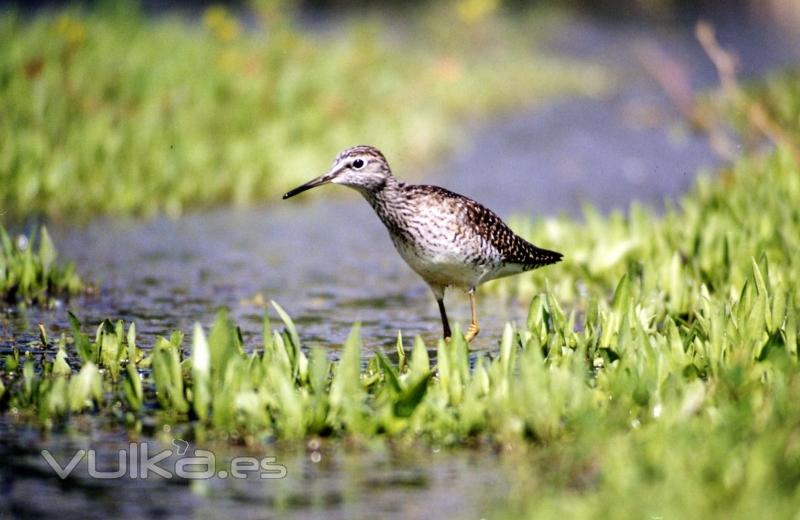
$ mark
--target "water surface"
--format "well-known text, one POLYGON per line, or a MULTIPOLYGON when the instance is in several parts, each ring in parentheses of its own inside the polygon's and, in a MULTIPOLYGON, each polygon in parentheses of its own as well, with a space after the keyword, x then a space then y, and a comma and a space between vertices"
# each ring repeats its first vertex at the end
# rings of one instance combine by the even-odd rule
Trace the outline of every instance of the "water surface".
MULTIPOLYGON (((324 345, 334 358, 354 322, 361 322, 367 357, 376 349, 392 349, 399 329, 407 339, 419 334, 432 346, 441 334, 438 313, 430 291, 396 254, 381 223, 358 195, 329 185, 330 197, 307 201, 266 201, 262 207, 244 211, 220 210, 171 219, 159 218, 149 221, 103 220, 81 229, 51 229, 62 256, 75 260, 83 277, 98 282, 99 294, 74 299, 51 310, 4 309, 0 314, 0 352, 37 340, 36 323, 44 322, 53 335, 65 330, 67 306, 91 328, 105 317, 136 322, 143 347, 151 344, 153 336, 177 329, 189 333, 195 320, 209 326, 218 307, 227 307, 242 328, 248 349, 259 343, 263 313, 275 314, 263 303, 276 299, 296 321, 304 345, 324 345)), ((46 447, 63 461, 80 447, 97 449, 108 462, 129 442, 128 434, 85 421, 50 437, 15 425, 7 416, 0 423, 0 516, 129 517, 270 518, 476 517, 509 494, 515 470, 538 471, 524 459, 509 461, 485 450, 395 450, 387 447, 334 445, 318 450, 267 444, 219 447, 220 459, 253 452, 275 455, 287 468, 287 478, 279 481, 212 479, 200 482, 161 479, 97 481, 76 470, 76 476, 61 482, 45 464, 39 452, 46 447)), ((512 114, 472 129, 466 144, 443 162, 413 176, 478 199, 506 218, 515 213, 537 217, 563 213, 577 215, 585 202, 605 210, 624 208, 634 199, 659 207, 664 198, 683 194, 699 170, 720 164, 702 136, 691 133, 656 83, 645 72, 636 55, 636 42, 654 42, 684 64, 700 87, 713 84, 714 72, 688 29, 650 30, 595 21, 572 25, 552 42, 557 49, 604 62, 615 72, 620 88, 605 99, 565 99, 535 111, 512 114)), ((505 322, 521 322, 527 305, 478 292, 482 332, 473 345, 476 350, 495 350, 505 322)), ((735 33, 727 41, 744 45, 751 73, 763 73, 770 65, 800 54, 792 39, 776 50, 771 33, 735 33)), ((454 291, 447 298, 451 320, 465 325, 469 316, 466 296, 454 291)), ((141 439, 161 448, 170 446, 167 432, 148 432, 141 439)))

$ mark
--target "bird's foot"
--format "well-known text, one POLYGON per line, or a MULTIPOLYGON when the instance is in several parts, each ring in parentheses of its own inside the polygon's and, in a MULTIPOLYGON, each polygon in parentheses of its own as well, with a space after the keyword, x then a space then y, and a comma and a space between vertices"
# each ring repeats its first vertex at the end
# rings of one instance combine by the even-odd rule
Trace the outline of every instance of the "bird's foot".
POLYGON ((474 322, 470 324, 470 325, 464 337, 467 342, 470 342, 479 334, 480 330, 478 323, 474 322))

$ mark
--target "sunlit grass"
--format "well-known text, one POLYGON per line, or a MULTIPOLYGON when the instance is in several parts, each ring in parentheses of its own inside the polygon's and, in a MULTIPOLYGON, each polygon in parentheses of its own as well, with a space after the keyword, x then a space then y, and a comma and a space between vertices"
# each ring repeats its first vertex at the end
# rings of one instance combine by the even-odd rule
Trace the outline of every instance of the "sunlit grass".
POLYGON ((570 257, 573 265, 550 274, 551 285, 533 296, 526 324, 517 329, 507 325, 495 354, 478 353, 472 361, 462 337, 433 346, 399 340, 397 348, 363 360, 359 327, 355 326, 334 362, 322 348, 305 349, 301 333, 280 307, 274 307, 283 324, 277 329, 265 321, 262 343, 246 346, 238 329, 222 311, 209 332, 197 324, 187 339, 178 331, 149 345, 137 345, 135 326, 103 322, 91 339, 75 319, 71 334, 49 342, 42 357, 32 348, 17 350, 3 360, 1 407, 16 419, 58 430, 75 415, 92 413, 137 432, 145 421, 189 429, 194 440, 235 439, 250 443, 318 437, 390 440, 404 446, 487 446, 519 454, 520 473, 503 509, 511 516, 643 516, 787 514, 800 507, 799 399, 797 283, 797 241, 800 234, 800 174, 789 153, 780 150, 766 160, 745 159, 717 181, 702 180, 677 208, 660 217, 638 208, 628 217, 591 215, 586 223, 553 222, 533 231, 538 240, 562 232, 588 241, 570 257))
POLYGON ((773 265, 784 266, 772 275, 781 281, 782 289, 797 297, 800 278, 799 264, 795 252, 800 245, 800 230, 796 205, 800 198, 800 179, 791 153, 782 150, 768 157, 761 156, 741 159, 734 166, 711 177, 700 176, 690 194, 675 202, 668 201, 664 215, 635 203, 625 212, 615 212, 606 218, 588 206, 581 221, 564 218, 535 221, 520 217, 512 220, 512 224, 521 234, 535 243, 559 248, 568 260, 541 272, 502 281, 487 287, 502 294, 514 294, 524 299, 531 298, 548 280, 558 301, 563 305, 582 310, 590 298, 603 298, 611 294, 622 275, 628 273, 642 299, 665 313, 686 317, 695 315, 706 291, 714 297, 737 296, 743 289, 751 271, 750 259, 766 256, 773 265))
POLYGON ((5 11, 0 17, 0 98, 4 100, 0 115, 0 209, 13 215, 90 216, 100 213, 123 214, 182 213, 186 208, 231 203, 241 205, 268 200, 325 169, 338 149, 368 141, 391 154, 397 167, 422 164, 455 142, 464 118, 532 104, 563 93, 596 94, 608 87, 608 77, 596 66, 548 57, 536 50, 536 35, 542 27, 492 15, 466 23, 445 9, 419 13, 397 23, 371 16, 347 19, 319 35, 299 28, 285 12, 263 17, 257 26, 246 30, 234 15, 214 7, 198 22, 169 17, 148 18, 134 11, 116 15, 108 10, 36 15, 29 19, 5 11))
MULTIPOLYGON (((639 206, 607 217, 587 208, 584 220, 553 219, 536 223, 517 218, 514 227, 538 244, 565 252, 565 261, 540 272, 495 283, 492 288, 530 301, 528 319, 517 328, 506 326, 496 352, 471 355, 459 333, 450 344, 424 345, 421 339, 398 339, 397 347, 365 359, 357 324, 334 362, 323 348, 305 348, 301 331, 278 305, 273 307, 281 322, 277 327, 265 319, 262 341, 248 344, 223 310, 209 331, 197 324, 187 338, 179 330, 144 346, 138 343, 134 324, 102 322, 90 337, 75 317, 70 333, 51 340, 44 331, 37 345, 19 345, 3 358, 0 374, 0 411, 10 420, 59 431, 77 417, 100 416, 103 422, 135 433, 153 425, 180 428, 197 443, 215 439, 252 443, 306 439, 386 440, 404 447, 479 446, 511 454, 518 469, 507 498, 491 515, 574 518, 789 517, 800 508, 800 371, 798 367, 798 297, 800 293, 800 168, 789 150, 779 149, 767 156, 745 157, 715 177, 700 177, 692 191, 660 215, 639 206)), ((792 110, 775 120, 792 120, 792 110)))

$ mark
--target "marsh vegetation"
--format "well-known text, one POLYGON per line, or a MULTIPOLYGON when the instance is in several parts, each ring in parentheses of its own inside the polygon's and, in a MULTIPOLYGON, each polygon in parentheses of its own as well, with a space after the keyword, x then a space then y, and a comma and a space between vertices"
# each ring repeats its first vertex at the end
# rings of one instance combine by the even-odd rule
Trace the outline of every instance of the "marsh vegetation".
POLYGON ((554 58, 536 48, 536 35, 523 23, 506 18, 457 18, 454 23, 445 22, 452 12, 432 8, 399 30, 390 26, 390 19, 373 16, 355 19, 329 32, 311 33, 281 10, 257 11, 252 21, 259 29, 248 30, 238 15, 217 7, 206 10, 199 25, 168 14, 153 20, 138 11, 110 9, 87 13, 76 10, 30 18, 7 12, 0 13, 0 38, 9 43, 0 49, 0 97, 15 101, 6 105, 0 124, 3 152, 0 158, 0 208, 18 217, 39 213, 52 217, 71 218, 104 214, 127 215, 180 214, 188 208, 253 204, 286 191, 329 161, 330 151, 369 137, 403 164, 422 164, 453 145, 466 118, 568 94, 598 95, 611 81, 601 68, 585 63, 554 58))
MULTIPOLYGON (((263 449, 390 451, 424 458, 441 451, 478 453, 506 469, 510 486, 482 513, 498 517, 792 516, 800 505, 798 322, 800 224, 799 99, 797 73, 789 71, 697 102, 700 110, 729 131, 744 149, 726 168, 699 176, 688 193, 659 210, 636 203, 607 216, 587 205, 581 217, 514 218, 513 228, 539 245, 557 245, 567 260, 544 271, 493 283, 487 292, 526 303, 526 317, 496 330, 489 349, 471 350, 458 330, 450 343, 399 333, 391 345, 366 336, 356 322, 346 340, 309 338, 302 320, 274 302, 246 305, 250 322, 257 306, 260 333, 244 330, 227 309, 218 310, 211 325, 203 315, 147 334, 129 309, 101 320, 83 320, 65 309, 81 307, 81 266, 60 262, 47 229, 16 236, 0 230, 0 286, 5 316, 35 309, 36 331, 3 331, 0 364, 0 427, 24 440, 33 431, 43 438, 88 438, 102 430, 120 439, 189 440, 196 446, 223 445, 233 452, 263 449)), ((26 19, 5 12, 0 19, 0 30, 16 38, 0 51, 0 97, 20 100, 2 114, 1 203, 14 219, 32 214, 77 218, 101 214, 179 214, 187 208, 259 202, 308 176, 342 142, 369 134, 407 164, 429 158, 451 142, 453 128, 465 118, 568 92, 593 95, 609 85, 604 70, 546 57, 510 20, 461 15, 457 43, 450 47, 433 26, 412 24, 402 46, 385 37, 381 19, 353 22, 343 38, 306 32, 276 12, 260 13, 268 34, 248 30, 226 10, 210 9, 196 26, 167 16, 157 19, 77 12, 26 19), (491 36, 502 23, 503 44, 491 36)), ((292 508, 277 499, 269 504, 280 512, 292 508)), ((209 488, 193 485, 186 493, 205 494, 209 488)))

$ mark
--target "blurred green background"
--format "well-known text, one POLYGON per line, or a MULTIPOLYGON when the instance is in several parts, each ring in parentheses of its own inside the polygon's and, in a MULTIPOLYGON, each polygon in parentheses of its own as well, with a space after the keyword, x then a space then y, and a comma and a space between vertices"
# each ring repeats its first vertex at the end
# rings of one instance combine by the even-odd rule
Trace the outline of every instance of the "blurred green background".
POLYGON ((370 8, 350 8, 343 16, 315 25, 306 7, 288 2, 251 2, 224 7, 183 4, 184 9, 148 11, 134 2, 100 3, 91 8, 79 7, 5 10, 0 20, 0 99, 0 206, 11 216, 86 217, 97 214, 181 214, 185 209, 229 203, 240 205, 266 200, 324 168, 338 149, 367 140, 382 147, 400 165, 420 164, 452 145, 459 135, 457 124, 468 116, 495 113, 568 92, 596 95, 609 85, 601 69, 585 63, 556 60, 537 50, 536 39, 556 17, 527 11, 519 20, 502 14, 497 1, 471 1, 426 4, 393 16, 370 8))
MULTIPOLYGON (((563 26, 565 12, 678 21, 720 7, 714 1, 618 0, 612 2, 461 0, 410 3, 404 2, 255 0, 247 2, 88 2, 80 5, 57 2, 12 3, 0 12, 0 134, 0 206, 8 217, 87 218, 97 214, 178 215, 187 209, 225 204, 245 205, 268 200, 322 169, 338 149, 368 140, 386 151, 397 170, 409 170, 453 146, 462 135, 458 127, 470 118, 530 106, 561 94, 599 95, 613 83, 603 68, 573 59, 558 58, 541 49, 540 40, 563 26)), ((768 17, 790 23, 799 16, 789 0, 729 1, 723 10, 754 18, 768 17)))
MULTIPOLYGON (((551 517, 789 517, 800 508, 800 456, 798 330, 800 203, 800 78, 795 69, 744 80, 715 69, 692 33, 696 19, 734 20, 733 27, 799 34, 800 4, 794 0, 682 1, 655 0, 561 1, 299 2, 270 0, 243 2, 17 2, 0 10, 0 221, 15 231, 45 219, 58 233, 21 236, 0 229, 0 321, 0 433, 0 496, 24 513, 58 514, 64 497, 73 511, 103 515, 122 504, 138 513, 151 506, 174 516, 228 514, 359 512, 376 517, 394 507, 388 488, 432 517, 459 501, 464 516, 551 517), (313 204, 302 208, 278 202, 283 191, 320 173, 340 148, 365 141, 382 148, 402 178, 424 177, 480 123, 510 119, 533 107, 555 107, 547 121, 570 129, 550 137, 533 125, 513 127, 516 149, 497 145, 491 124, 468 157, 447 181, 482 176, 531 186, 521 195, 501 186, 502 199, 555 200, 540 213, 575 203, 552 195, 609 188, 630 205, 608 215, 588 205, 581 217, 513 218, 512 225, 523 237, 565 253, 565 261, 529 275, 505 279, 481 291, 482 311, 518 309, 515 326, 491 321, 474 347, 441 344, 431 296, 395 255, 379 224, 361 204, 313 204), (283 487, 224 481, 181 487, 130 479, 100 488, 92 480, 64 484, 21 448, 59 445, 67 458, 76 438, 95 446, 104 434, 113 452, 136 436, 167 445, 178 433, 236 455, 251 449, 298 449, 300 461, 283 487), (649 182, 688 175, 692 190, 653 209, 635 201, 649 182), (671 161, 696 143, 703 158, 727 150, 719 170, 695 180, 671 161), (328 460, 337 448, 362 456, 385 450, 397 458, 367 467, 308 462, 314 453, 328 460), (625 64, 614 54, 596 63, 580 57, 596 45, 612 53, 629 46, 625 64), (262 319, 272 298, 282 301, 297 323, 281 311, 274 329, 262 319), (703 57, 701 71, 679 62, 686 47, 703 57), (205 212, 209 207, 263 205, 252 212, 205 212), (207 340, 201 334, 219 306, 227 306, 207 340), (362 322, 363 343, 355 333, 341 344, 355 317, 362 322), (585 176, 571 153, 590 150, 585 176), (166 215, 148 222, 99 217, 166 215), (79 262, 61 267, 53 240, 68 257, 79 262), (423 460, 410 471, 400 461, 410 453, 423 460), (394 348, 398 327, 403 329, 406 350, 394 348), (510 148, 518 161, 494 166, 510 148), (547 43, 566 33, 560 50, 547 43), (556 167, 539 174, 552 154, 556 167), (694 73, 706 74, 698 89, 694 73)), ((308 197, 333 197, 346 190, 318 190, 308 197)), ((734 58, 718 48, 717 69, 734 58)), ((524 112, 528 124, 541 113, 524 112)))

